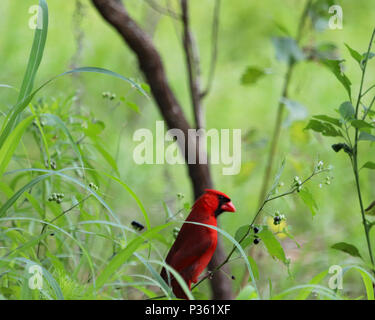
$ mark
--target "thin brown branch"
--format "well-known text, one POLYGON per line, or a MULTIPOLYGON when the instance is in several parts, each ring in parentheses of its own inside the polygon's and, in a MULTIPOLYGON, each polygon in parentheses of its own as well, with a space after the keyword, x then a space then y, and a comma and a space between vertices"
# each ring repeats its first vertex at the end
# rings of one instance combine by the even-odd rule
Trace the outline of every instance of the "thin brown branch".
POLYGON ((201 102, 200 70, 200 66, 199 55, 196 43, 194 37, 190 28, 189 7, 188 0, 181 0, 181 5, 183 28, 183 41, 184 51, 188 73, 190 92, 193 109, 194 110, 195 124, 197 129, 203 128, 203 114, 201 102))
POLYGON ((175 12, 169 8, 166 8, 160 5, 156 2, 153 0, 145 0, 146 3, 155 11, 162 15, 168 16, 174 19, 179 20, 181 19, 181 15, 175 12))
POLYGON ((219 23, 221 0, 216 0, 215 5, 212 25, 211 40, 211 57, 210 66, 207 84, 206 87, 201 94, 202 98, 206 97, 209 93, 212 87, 213 82, 217 63, 218 49, 218 41, 219 23))

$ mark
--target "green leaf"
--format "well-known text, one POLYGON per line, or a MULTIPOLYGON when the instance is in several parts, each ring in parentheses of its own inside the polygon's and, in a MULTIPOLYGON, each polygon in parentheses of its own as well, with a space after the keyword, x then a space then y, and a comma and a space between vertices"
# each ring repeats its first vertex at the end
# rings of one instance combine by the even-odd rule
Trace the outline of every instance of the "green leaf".
POLYGON ((353 49, 347 44, 345 42, 345 45, 347 48, 349 52, 353 59, 357 61, 360 66, 361 66, 362 56, 360 53, 353 49))
POLYGON ((305 56, 303 52, 300 48, 297 43, 293 38, 289 37, 274 37, 272 40, 276 53, 276 56, 277 60, 284 62, 289 63, 302 60, 306 57, 305 56))
POLYGON ((247 67, 246 71, 243 74, 241 78, 241 84, 244 85, 250 85, 254 84, 267 73, 264 72, 264 70, 260 69, 259 68, 250 66, 251 67, 247 67))
POLYGON ((342 251, 354 257, 357 257, 362 258, 359 252, 359 251, 354 245, 343 242, 339 242, 331 246, 331 248, 341 251, 342 251))
POLYGON ((90 122, 87 124, 87 128, 86 128, 83 130, 85 134, 86 135, 94 138, 100 134, 105 129, 105 125, 103 121, 96 121, 94 122, 90 122))
POLYGON ((304 188, 300 190, 299 195, 303 201, 307 206, 311 212, 313 217, 314 216, 316 215, 316 210, 318 210, 318 208, 317 204, 314 199, 312 193, 306 188, 304 188))
POLYGON ((34 118, 34 116, 30 116, 25 119, 20 123, 17 126, 10 134, 5 141, 4 145, 0 149, 0 177, 2 177, 21 139, 23 134, 28 126, 29 126, 34 118))
POLYGON ((367 56, 367 53, 367 52, 362 54, 362 59, 360 63, 360 66, 362 70, 366 62, 367 61, 371 59, 375 56, 375 53, 371 52, 370 51, 367 56))
POLYGON ((351 125, 356 128, 360 129, 365 128, 374 128, 374 126, 370 123, 367 122, 363 120, 359 120, 355 119, 356 120, 351 121, 351 125))
POLYGON ((240 227, 236 230, 235 237, 234 237, 236 241, 240 241, 245 235, 249 228, 249 225, 244 225, 240 227))
MULTIPOLYGON (((235 240, 239 242, 245 235, 249 228, 249 225, 245 225, 238 228, 235 234, 235 240)), ((250 234, 245 238, 244 238, 242 242, 240 243, 242 248, 244 249, 251 243, 253 239, 250 234)))
POLYGON ((33 88, 36 75, 39 67, 42 60, 48 31, 48 6, 45 0, 39 0, 39 10, 41 10, 38 14, 38 19, 37 24, 38 26, 35 30, 34 38, 33 43, 28 62, 28 65, 24 76, 22 85, 19 93, 18 102, 22 101, 24 98, 30 94, 33 88))
POLYGON ((349 79, 341 70, 341 66, 340 66, 343 61, 344 60, 336 60, 324 59, 326 60, 321 60, 321 61, 336 77, 344 87, 346 90, 348 94, 349 98, 351 98, 351 83, 349 79))
POLYGON ((366 132, 360 132, 360 134, 358 140, 365 141, 375 141, 375 136, 366 132))
POLYGON ((339 108, 339 112, 343 119, 346 120, 350 120, 354 118, 355 114, 355 110, 351 102, 347 101, 343 103, 342 103, 339 108))
POLYGON ((314 118, 325 122, 326 122, 330 123, 341 128, 342 127, 342 123, 341 123, 340 119, 335 118, 325 115, 316 115, 312 117, 314 118))
POLYGON ((375 170, 375 162, 374 162, 369 161, 365 163, 362 167, 363 168, 365 168, 375 170))
POLYGON ((359 269, 358 270, 362 277, 363 282, 365 286, 367 297, 367 299, 372 301, 375 300, 374 295, 374 285, 371 278, 370 277, 367 273, 359 269))
MULTIPOLYGON (((248 255, 248 260, 250 264, 251 268, 253 271, 255 279, 259 280, 259 272, 258 267, 255 260, 252 256, 248 255)), ((251 281, 251 278, 248 280, 251 281)))
POLYGON ((273 194, 275 191, 278 185, 280 180, 285 167, 285 159, 283 159, 282 163, 274 179, 273 185, 272 186, 268 194, 268 196, 273 194))
POLYGON ((342 135, 341 131, 338 130, 333 127, 330 123, 324 122, 319 121, 314 119, 311 119, 308 124, 305 128, 304 130, 312 130, 316 132, 318 132, 325 136, 330 136, 334 137, 338 136, 342 136, 342 135))
POLYGON ((129 101, 128 102, 127 100, 126 105, 133 110, 138 113, 140 113, 140 110, 137 104, 133 102, 129 101))
POLYGON ((270 255, 274 258, 276 258, 281 261, 288 266, 289 262, 290 261, 286 258, 285 253, 281 245, 274 235, 268 228, 267 226, 263 226, 262 230, 259 233, 259 237, 261 238, 265 245, 270 255))
POLYGON ((316 53, 318 60, 333 59, 334 59, 337 54, 337 47, 334 43, 325 42, 317 44, 316 49, 316 53))
MULTIPOLYGON (((313 287, 307 287, 309 288, 302 289, 299 293, 295 300, 306 300, 314 289, 313 287)), ((313 279, 308 283, 311 285, 316 285, 322 281, 326 276, 328 274, 328 270, 326 270, 313 277, 313 279)))
POLYGON ((118 169, 117 164, 115 160, 100 144, 96 142, 95 145, 96 150, 97 150, 117 174, 117 176, 120 176, 119 170, 118 169))

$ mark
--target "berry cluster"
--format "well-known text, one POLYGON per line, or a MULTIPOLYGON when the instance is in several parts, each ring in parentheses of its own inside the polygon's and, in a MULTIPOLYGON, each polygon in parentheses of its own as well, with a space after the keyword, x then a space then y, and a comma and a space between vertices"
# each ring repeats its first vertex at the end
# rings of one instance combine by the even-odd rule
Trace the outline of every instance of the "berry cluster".
POLYGON ((173 229, 173 237, 176 239, 179 233, 180 229, 181 228, 176 227, 174 228, 173 229))
POLYGON ((301 179, 297 176, 296 176, 293 181, 292 187, 296 187, 297 188, 297 192, 300 192, 302 187, 302 183, 301 179))
POLYGON ((102 95, 103 98, 108 98, 110 100, 114 100, 116 98, 116 94, 115 93, 107 92, 103 92, 102 95))
MULTIPOLYGON (((254 235, 254 239, 253 242, 256 246, 260 241, 260 239, 257 235, 254 235)), ((255 227, 253 227, 253 230, 254 234, 256 234, 259 232, 259 228, 255 227)))
POLYGON ((99 187, 92 182, 89 183, 89 188, 94 189, 92 190, 97 191, 99 187))
POLYGON ((279 225, 284 219, 285 221, 285 215, 281 214, 277 211, 275 214, 273 223, 275 225, 279 225))
POLYGON ((55 201, 58 205, 59 204, 61 203, 63 198, 64 198, 64 194, 62 193, 52 193, 52 194, 48 199, 48 201, 53 202, 51 201, 55 201))

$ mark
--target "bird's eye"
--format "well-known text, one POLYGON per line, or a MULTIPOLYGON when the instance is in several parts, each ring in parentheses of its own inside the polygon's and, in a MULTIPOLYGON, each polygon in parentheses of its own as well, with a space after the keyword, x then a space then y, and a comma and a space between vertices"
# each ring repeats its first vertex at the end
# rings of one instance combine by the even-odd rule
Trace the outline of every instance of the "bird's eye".
POLYGON ((220 195, 219 194, 218 198, 220 202, 229 202, 232 201, 228 198, 224 196, 220 195))

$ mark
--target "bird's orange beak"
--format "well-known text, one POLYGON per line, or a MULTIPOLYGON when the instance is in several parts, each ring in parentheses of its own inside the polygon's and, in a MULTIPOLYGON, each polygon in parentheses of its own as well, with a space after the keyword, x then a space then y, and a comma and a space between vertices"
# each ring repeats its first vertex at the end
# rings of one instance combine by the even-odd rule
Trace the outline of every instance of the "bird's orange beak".
POLYGON ((236 209, 232 202, 228 202, 224 203, 221 207, 221 210, 227 212, 235 212, 236 210, 236 209))

